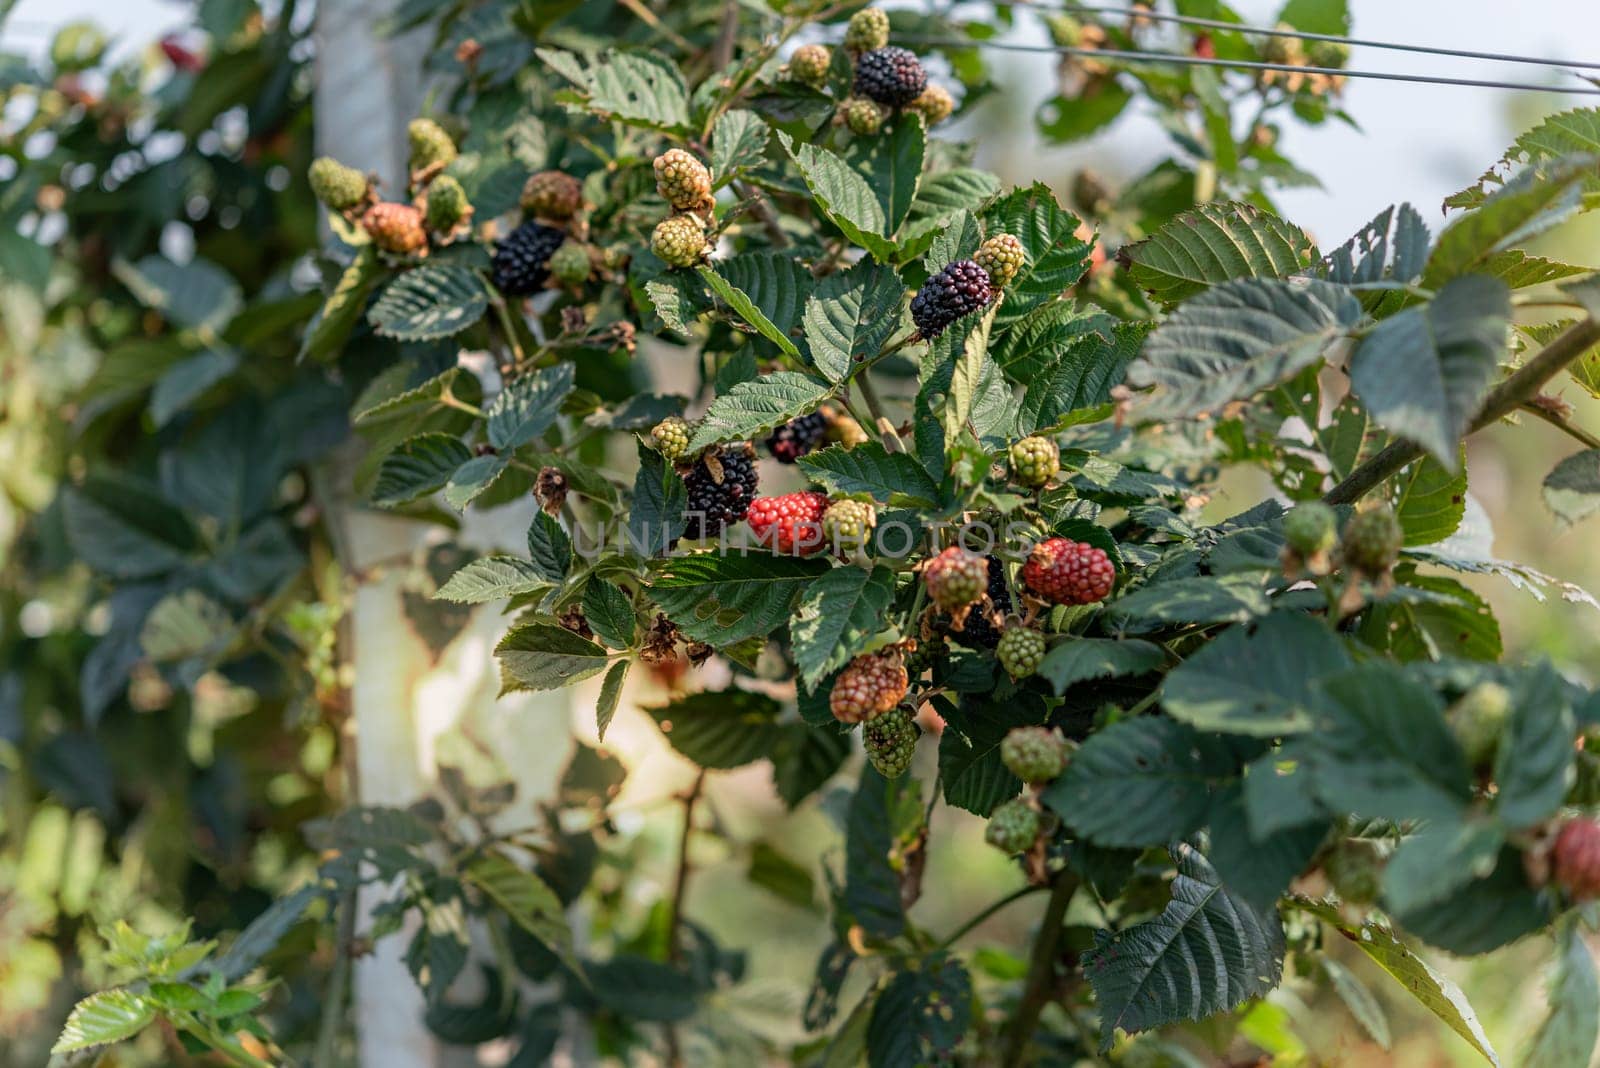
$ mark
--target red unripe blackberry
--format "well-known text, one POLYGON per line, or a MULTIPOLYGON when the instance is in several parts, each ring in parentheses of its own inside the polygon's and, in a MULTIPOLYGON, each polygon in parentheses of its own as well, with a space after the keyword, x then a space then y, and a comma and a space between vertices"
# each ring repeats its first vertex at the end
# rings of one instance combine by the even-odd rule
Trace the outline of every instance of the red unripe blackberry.
POLYGON ((777 427, 764 443, 773 457, 781 463, 793 464, 802 456, 812 451, 825 437, 828 427, 827 417, 819 411, 797 417, 777 427))
POLYGON ((828 495, 818 492, 799 492, 773 497, 758 497, 751 501, 746 520, 759 541, 779 553, 793 555, 809 555, 827 547, 822 527, 822 519, 829 506, 828 495))
POLYGON ((930 598, 934 604, 947 610, 962 609, 983 597, 988 581, 988 564, 984 557, 957 546, 950 546, 929 560, 923 569, 922 576, 930 598))
POLYGON ((377 247, 387 252, 398 254, 412 254, 425 249, 427 240, 422 212, 412 205, 388 202, 373 204, 362 216, 362 225, 377 247))
POLYGON ((830 710, 836 719, 851 724, 863 722, 894 710, 909 689, 909 677, 901 657, 896 653, 866 655, 857 657, 836 677, 830 696, 830 710))
POLYGON ((492 282, 498 291, 508 296, 525 296, 539 291, 549 279, 549 259, 566 240, 566 234, 561 230, 531 221, 520 225, 497 244, 491 263, 492 282))
POLYGON ((954 322, 987 306, 995 296, 990 276, 973 260, 960 260, 949 264, 934 275, 921 287, 911 303, 911 314, 918 331, 924 339, 932 339, 940 335, 954 322))
POLYGON ((1055 536, 1035 546, 1022 570, 1022 582, 1032 593, 1054 604, 1072 605, 1091 604, 1102 600, 1111 592, 1117 573, 1108 555, 1098 547, 1055 536))
POLYGON ((894 45, 867 51, 857 59, 854 82, 855 93, 891 107, 903 107, 915 101, 927 87, 927 74, 917 56, 909 50, 894 45))
POLYGON ((1554 881, 1575 900, 1582 901, 1600 897, 1600 823, 1590 819, 1572 819, 1561 827, 1551 848, 1551 870, 1554 881))
POLYGON ((743 449, 725 449, 702 457, 684 478, 688 498, 685 514, 687 518, 686 535, 693 540, 718 534, 727 526, 744 519, 756 494, 758 476, 750 449, 747 444, 743 449))
POLYGON ((876 770, 887 779, 897 778, 905 773, 911 765, 920 731, 911 710, 898 704, 895 708, 865 723, 863 727, 863 743, 869 761, 876 770))

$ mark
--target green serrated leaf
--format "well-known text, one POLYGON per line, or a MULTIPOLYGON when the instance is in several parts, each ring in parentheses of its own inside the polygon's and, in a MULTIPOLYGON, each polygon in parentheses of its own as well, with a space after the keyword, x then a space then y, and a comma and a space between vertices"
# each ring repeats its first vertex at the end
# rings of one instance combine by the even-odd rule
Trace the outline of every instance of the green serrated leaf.
MULTIPOLYGON (((716 270, 708 266, 701 266, 698 272, 709 288, 730 307, 737 316, 762 336, 773 342, 787 355, 796 360, 801 359, 801 355, 793 340, 773 322, 748 294, 734 285, 716 270)), ((776 262, 769 257, 767 263, 776 262)))
POLYGON ((1005 765, 1000 756, 1000 745, 1012 728, 1024 725, 1036 725, 1042 721, 1044 709, 1035 702, 988 703, 975 699, 956 706, 945 706, 940 710, 948 715, 938 743, 940 778, 946 803, 986 818, 1001 802, 1017 796, 1023 784, 1005 765))
POLYGON ((958 959, 941 952, 922 959, 916 968, 897 972, 876 998, 867 1034, 868 1068, 892 1068, 933 1063, 948 1059, 967 1034, 973 1001, 971 979, 958 959))
POLYGON ((1235 202, 1205 203, 1171 221, 1150 238, 1127 249, 1129 278, 1164 304, 1174 304, 1229 280, 1245 278, 1280 279, 1302 272, 1313 265, 1319 258, 1313 242, 1301 229, 1254 205, 1235 202))
POLYGON ((434 598, 464 604, 476 604, 523 595, 549 587, 552 582, 529 561, 514 557, 495 555, 474 560, 459 570, 435 592, 434 598))
POLYGON ((607 50, 598 54, 578 54, 540 47, 536 53, 552 70, 574 83, 586 97, 589 110, 634 125, 674 132, 683 132, 689 124, 689 100, 687 87, 676 63, 657 52, 607 50))
POLYGON ((554 623, 535 621, 514 626, 496 646, 496 654, 502 665, 502 691, 558 689, 598 673, 606 668, 609 656, 600 646, 554 623))
POLYGON ((1272 737, 1304 730, 1310 726, 1318 679, 1349 667, 1351 658, 1326 623, 1298 612, 1275 612, 1251 625, 1231 628, 1170 672, 1163 687, 1161 706, 1168 714, 1203 730, 1272 737))
POLYGON ((821 678, 845 665, 862 642, 884 627, 887 609, 894 593, 894 575, 887 567, 877 567, 869 571, 854 567, 837 567, 826 572, 805 590, 790 625, 794 661, 801 681, 810 690, 821 678))
POLYGON ((1059 696, 1078 683, 1098 679, 1140 675, 1159 670, 1167 661, 1166 651, 1156 643, 1135 639, 1121 640, 1089 638, 1075 638, 1053 646, 1038 669, 1038 674, 1049 681, 1059 696))
POLYGON ((1549 1011, 1530 1040, 1521 1064, 1525 1068, 1564 1068, 1590 1064, 1600 1030, 1600 983, 1591 951, 1577 923, 1565 923, 1556 933, 1556 956, 1545 995, 1549 1011))
POLYGON ((765 694, 730 689, 717 692, 702 692, 681 697, 667 704, 648 708, 672 747, 701 767, 720 770, 738 767, 770 756, 780 734, 776 721, 779 705, 765 694))
POLYGON ((780 130, 778 134, 779 142, 795 164, 819 208, 852 242, 866 249, 880 262, 892 262, 896 246, 887 237, 887 220, 882 207, 872 189, 863 178, 836 155, 814 144, 803 142, 797 146, 788 134, 780 130))
POLYGON ((1499 626, 1486 601, 1466 586, 1444 576, 1408 574, 1405 586, 1371 606, 1358 631, 1365 643, 1400 660, 1440 660, 1456 657, 1483 660, 1498 660, 1503 647, 1499 626))
POLYGON ((1523 242, 1567 218, 1578 209, 1582 191, 1579 183, 1594 170, 1593 156, 1579 156, 1556 160, 1528 168, 1478 203, 1477 207, 1451 224, 1441 234, 1423 272, 1422 286, 1437 290, 1447 281, 1478 271, 1494 255, 1523 242))
POLYGON ((383 459, 372 494, 372 502, 380 507, 393 507, 401 505, 443 488, 463 465, 473 459, 471 450, 456 436, 442 433, 426 433, 404 440, 383 459))
POLYGON ((138 1034, 156 1018, 157 1006, 150 998, 125 989, 113 989, 92 994, 78 1002, 66 1020, 61 1034, 51 1049, 52 1054, 62 1054, 126 1040, 138 1034))
POLYGON ((475 271, 455 265, 429 263, 403 272, 389 284, 368 312, 368 319, 378 333, 401 341, 424 341, 454 336, 480 320, 488 306, 488 295, 482 280, 475 271))
POLYGON ((790 723, 782 725, 780 735, 771 752, 774 784, 780 798, 790 810, 827 782, 841 767, 852 749, 851 736, 840 730, 830 716, 827 725, 813 726, 808 723, 790 723))
POLYGON ((468 504, 489 489, 508 470, 509 460, 505 455, 491 454, 471 458, 461 465, 449 478, 444 488, 444 496, 447 503, 458 510, 464 510, 468 504))
POLYGON ((1467 490, 1465 459, 1463 454, 1457 460, 1454 473, 1430 456, 1414 464, 1400 476, 1395 509, 1404 532, 1404 545, 1408 548, 1436 543, 1445 540, 1458 529, 1465 514, 1467 490))
POLYGON ((638 446, 639 462, 628 519, 628 535, 631 548, 647 557, 653 557, 665 552, 684 531, 686 522, 687 493, 683 481, 655 450, 646 447, 641 440, 638 446))
POLYGON ((830 567, 826 561, 765 554, 725 555, 710 553, 667 559, 657 564, 650 585, 657 604, 689 639, 722 646, 750 637, 766 635, 787 620, 796 597, 830 567))
POLYGON ((710 166, 716 187, 721 187, 736 178, 744 170, 759 166, 764 161, 770 130, 766 123, 751 110, 735 109, 726 112, 718 118, 713 128, 710 166))
POLYGON ((1542 492, 1546 505, 1565 524, 1575 523, 1600 511, 1600 449, 1586 449, 1566 457, 1546 477, 1542 485, 1542 492))
POLYGON ((861 362, 875 357, 900 324, 906 288, 892 269, 865 261, 845 271, 828 275, 806 302, 803 315, 805 337, 814 366, 831 382, 843 383, 853 375, 861 362))
POLYGON ((790 371, 774 371, 749 381, 739 383, 714 400, 695 429, 688 449, 696 451, 729 441, 744 441, 763 436, 781 423, 817 408, 833 391, 833 385, 808 375, 790 371))
POLYGON ((1025 264, 1007 288, 1005 299, 998 313, 997 324, 1008 326, 1043 304, 1055 300, 1088 271, 1093 242, 1077 235, 1083 220, 1061 206, 1045 183, 1036 183, 1029 187, 1016 189, 988 204, 980 215, 985 235, 1008 233, 1018 238, 1025 252, 1025 264))
POLYGON ((528 531, 528 544, 531 561, 535 570, 553 584, 559 584, 564 580, 571 565, 572 550, 571 539, 555 518, 542 510, 536 513, 528 531))
POLYGON ((480 854, 467 865, 463 873, 464 879, 479 888, 519 927, 536 938, 578 976, 585 974, 573 947, 572 935, 559 897, 537 874, 522 869, 501 852, 491 850, 480 854))
POLYGON ((842 496, 867 495, 880 502, 908 507, 934 507, 939 495, 938 486, 915 458, 905 453, 890 453, 880 442, 872 441, 850 448, 835 446, 800 457, 799 465, 808 477, 823 484, 830 493, 842 496))
POLYGON ((513 450, 536 439, 555 422, 562 402, 575 386, 575 364, 564 362, 554 366, 523 375, 509 383, 495 398, 486 411, 488 439, 497 450, 513 450))
POLYGON ((619 660, 609 668, 602 682, 600 693, 596 702, 596 715, 597 737, 602 742, 619 705, 623 685, 631 662, 627 660, 619 660))
POLYGON ((615 584, 603 578, 592 577, 585 586, 582 604, 585 618, 594 632, 611 648, 626 649, 632 647, 636 626, 636 620, 632 602, 627 593, 615 584))

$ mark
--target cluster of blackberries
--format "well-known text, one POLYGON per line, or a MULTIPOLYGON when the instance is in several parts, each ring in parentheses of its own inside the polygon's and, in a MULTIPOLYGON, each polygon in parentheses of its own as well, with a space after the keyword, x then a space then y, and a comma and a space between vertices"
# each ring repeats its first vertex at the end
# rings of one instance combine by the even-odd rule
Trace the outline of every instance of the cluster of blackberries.
POLYGON ((497 244, 491 264, 493 286, 507 296, 524 296, 538 292, 549 279, 549 259, 566 240, 566 235, 562 230, 532 221, 523 223, 497 244))
POLYGON ((702 456, 684 478, 688 499, 685 514, 688 521, 685 533, 691 540, 716 535, 730 525, 744 519, 757 490, 758 476, 752 455, 747 445, 746 449, 718 451, 714 455, 721 474, 720 480, 708 464, 709 456, 702 456))
POLYGON ((828 429, 828 420, 823 412, 819 411, 795 418, 779 426, 765 441, 766 448, 779 463, 793 464, 801 457, 812 451, 824 438, 828 429))
POLYGON ((995 298, 995 291, 989 274, 973 260, 960 260, 949 264, 931 277, 918 291, 911 303, 911 312, 915 326, 924 339, 935 339, 954 322, 987 306, 995 298))

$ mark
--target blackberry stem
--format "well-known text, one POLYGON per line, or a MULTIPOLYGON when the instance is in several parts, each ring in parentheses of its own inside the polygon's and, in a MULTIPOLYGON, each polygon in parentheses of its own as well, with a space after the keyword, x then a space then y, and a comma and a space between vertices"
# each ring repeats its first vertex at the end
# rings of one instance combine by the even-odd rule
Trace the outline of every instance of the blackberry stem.
POLYGON ((1055 968, 1060 937, 1067 908, 1079 884, 1077 877, 1070 872, 1062 871, 1055 880, 1038 935, 1033 944, 1026 984, 1007 1036, 1002 1063, 1005 1068, 1018 1068, 1023 1062, 1031 1038, 1045 1005, 1050 1001, 1055 985, 1055 968))

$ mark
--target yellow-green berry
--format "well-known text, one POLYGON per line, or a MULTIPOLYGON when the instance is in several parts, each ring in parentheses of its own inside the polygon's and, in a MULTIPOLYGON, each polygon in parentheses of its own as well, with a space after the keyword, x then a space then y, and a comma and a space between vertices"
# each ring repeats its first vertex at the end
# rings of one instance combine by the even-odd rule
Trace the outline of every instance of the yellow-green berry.
POLYGON ((1047 648, 1044 634, 1026 627, 1015 626, 1005 629, 996 648, 997 659, 1011 677, 1017 679, 1029 677, 1036 673, 1046 654, 1047 648))
POLYGON ((1069 745, 1055 729, 1042 726, 1013 728, 1002 740, 1000 750, 1002 762, 1007 769, 1026 783, 1037 784, 1048 782, 1058 777, 1065 768, 1069 753, 1069 745))
POLYGON ((829 505, 822 518, 822 527, 826 543, 831 547, 847 550, 864 544, 876 521, 875 506, 870 502, 848 499, 833 502, 829 505))
POLYGON ((712 175, 704 163, 685 150, 673 148, 655 158, 653 165, 658 191, 673 207, 683 211, 696 210, 704 206, 712 195, 712 175))
POLYGON ((985 240, 974 254, 973 259, 989 274, 992 284, 997 288, 1004 288, 1014 280, 1026 262, 1026 253, 1020 240, 1010 233, 998 233, 985 240))
POLYGON ((559 282, 568 286, 580 286, 588 279, 592 269, 592 260, 587 246, 579 242, 569 239, 554 252, 549 261, 549 269, 553 277, 559 282))
POLYGON ((534 173, 525 183, 520 198, 520 205, 526 214, 553 220, 566 220, 579 211, 582 205, 582 186, 578 179, 561 171, 548 170, 534 173))
POLYGON ((1022 798, 1015 798, 996 807, 991 814, 984 836, 988 843, 1008 854, 1022 853, 1031 849, 1038 838, 1041 828, 1040 814, 1022 798))
POLYGON ((792 54, 786 68, 788 77, 792 80, 819 89, 825 84, 831 60, 830 50, 822 44, 808 44, 800 47, 792 54))
POLYGON ((1404 540, 1404 532, 1392 507, 1383 504, 1357 513, 1346 524, 1340 544, 1341 555, 1345 565, 1371 578, 1386 574, 1397 562, 1404 540))
POLYGON ((455 228, 472 210, 463 188, 457 179, 449 175, 440 175, 429 185, 425 210, 427 228, 436 232, 447 232, 455 228))
POLYGON ((308 172, 309 185, 316 199, 334 211, 343 211, 357 207, 367 199, 369 188, 367 176, 357 169, 346 166, 329 157, 320 157, 312 163, 308 172))
POLYGON ((651 239, 651 251, 669 266, 688 267, 700 262, 706 256, 707 242, 703 224, 697 216, 690 214, 668 216, 656 226, 651 239))
POLYGON ((1339 41, 1313 41, 1307 49, 1307 58, 1311 66, 1327 68, 1344 68, 1351 58, 1351 49, 1349 45, 1339 41))
POLYGON ((1060 469, 1059 449, 1052 439, 1041 436, 1031 436, 1013 443, 1009 450, 1009 459, 1013 479, 1019 484, 1034 489, 1047 485, 1060 469))
POLYGON ((862 98, 856 98, 845 101, 841 106, 845 124, 856 136, 871 137, 880 132, 884 121, 883 109, 875 102, 862 98))
POLYGON ((1504 728, 1510 717, 1512 709, 1511 693, 1505 686, 1493 681, 1486 681, 1473 687, 1449 708, 1446 718, 1471 767, 1486 768, 1493 764, 1504 728))
POLYGON ((864 723, 863 730, 863 743, 870 763, 886 779, 898 778, 910 768, 915 752, 915 748, 920 732, 911 709, 902 705, 864 723))
POLYGON ((1319 501, 1307 501, 1296 505, 1284 518, 1283 528, 1286 545, 1305 559, 1331 551, 1337 542, 1337 518, 1333 509, 1319 501))
POLYGON ((410 164, 413 171, 427 168, 446 165, 456 158, 457 150, 455 143, 441 125, 430 119, 420 118, 412 121, 408 126, 408 138, 410 150, 410 164))
POLYGON ((650 433, 655 448, 665 458, 670 461, 676 460, 687 451, 691 435, 691 426, 683 419, 676 416, 669 416, 653 427, 650 433))
POLYGON ((923 117, 925 125, 930 127, 947 119, 954 112, 955 102, 949 91, 938 85, 929 85, 920 95, 907 106, 909 110, 919 113, 923 117))
POLYGON ((884 47, 888 43, 890 26, 887 14, 880 9, 868 7, 858 12, 849 19, 844 39, 844 47, 850 52, 859 54, 884 47))

